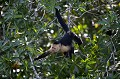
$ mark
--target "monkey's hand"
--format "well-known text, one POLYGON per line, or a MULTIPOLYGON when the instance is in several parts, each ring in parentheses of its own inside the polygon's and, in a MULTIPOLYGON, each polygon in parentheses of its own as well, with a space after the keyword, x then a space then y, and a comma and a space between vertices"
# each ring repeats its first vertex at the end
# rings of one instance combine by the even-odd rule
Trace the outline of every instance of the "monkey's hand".
POLYGON ((42 58, 44 58, 50 54, 50 52, 46 51, 46 52, 40 55, 36 58, 34 58, 34 61, 38 60, 42 58))

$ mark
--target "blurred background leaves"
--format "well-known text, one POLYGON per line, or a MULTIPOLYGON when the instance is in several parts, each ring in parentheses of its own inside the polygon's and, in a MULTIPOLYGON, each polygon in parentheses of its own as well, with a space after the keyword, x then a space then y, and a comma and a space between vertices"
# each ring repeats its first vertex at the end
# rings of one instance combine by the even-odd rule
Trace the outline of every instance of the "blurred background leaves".
POLYGON ((63 79, 68 78, 75 79, 96 78, 119 79, 120 77, 120 29, 119 31, 120 23, 120 4, 119 0, 64 0, 0 0, 0 57, 0 78, 4 79, 9 78, 16 79, 27 78, 37 78, 32 67, 33 65, 36 70, 38 75, 42 78, 46 78, 50 79, 52 78, 59 79, 63 79), (66 58, 58 53, 59 54, 53 54, 46 58, 39 61, 34 62, 34 65, 30 62, 30 56, 33 58, 47 50, 54 39, 60 39, 64 33, 57 20, 56 20, 54 7, 58 7, 65 22, 70 24, 69 28, 80 37, 82 38, 84 43, 80 46, 74 43, 75 49, 75 55, 70 59, 66 58), (68 10, 71 3, 70 13, 68 10), (66 18, 70 16, 70 19, 66 18))

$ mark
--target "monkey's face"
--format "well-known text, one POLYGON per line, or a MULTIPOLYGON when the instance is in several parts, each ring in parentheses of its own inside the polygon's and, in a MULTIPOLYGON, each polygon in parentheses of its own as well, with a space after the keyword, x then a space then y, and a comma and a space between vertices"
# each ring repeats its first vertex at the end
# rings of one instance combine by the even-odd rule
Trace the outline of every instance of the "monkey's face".
POLYGON ((50 49, 48 50, 53 53, 55 52, 58 52, 60 49, 61 48, 61 44, 52 44, 50 49))

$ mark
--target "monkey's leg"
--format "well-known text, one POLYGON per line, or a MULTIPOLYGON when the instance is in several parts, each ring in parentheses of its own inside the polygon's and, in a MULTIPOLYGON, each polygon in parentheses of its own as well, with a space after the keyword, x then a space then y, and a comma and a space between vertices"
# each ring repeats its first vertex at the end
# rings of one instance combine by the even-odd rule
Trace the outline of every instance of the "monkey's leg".
POLYGON ((68 57, 72 58, 72 54, 74 54, 74 47, 71 47, 69 51, 68 52, 64 52, 64 56, 67 57, 68 57))
POLYGON ((69 52, 64 52, 64 55, 67 59, 69 56, 69 52))
POLYGON ((49 55, 51 53, 47 51, 46 52, 42 54, 36 58, 34 58, 34 61, 45 57, 49 55))
POLYGON ((71 47, 70 51, 69 52, 69 57, 72 58, 72 54, 74 54, 74 47, 71 47))

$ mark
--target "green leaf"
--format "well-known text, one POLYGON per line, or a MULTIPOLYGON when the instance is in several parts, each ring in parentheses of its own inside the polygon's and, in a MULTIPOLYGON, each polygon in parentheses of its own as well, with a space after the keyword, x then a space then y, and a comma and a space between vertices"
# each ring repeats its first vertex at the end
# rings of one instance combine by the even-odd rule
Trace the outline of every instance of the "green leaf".
POLYGON ((97 62, 95 61, 89 61, 88 64, 95 64, 97 62))
POLYGON ((75 76, 76 75, 72 74, 72 78, 70 79, 75 79, 75 76))
POLYGON ((15 15, 14 18, 22 18, 24 16, 20 15, 15 15))

